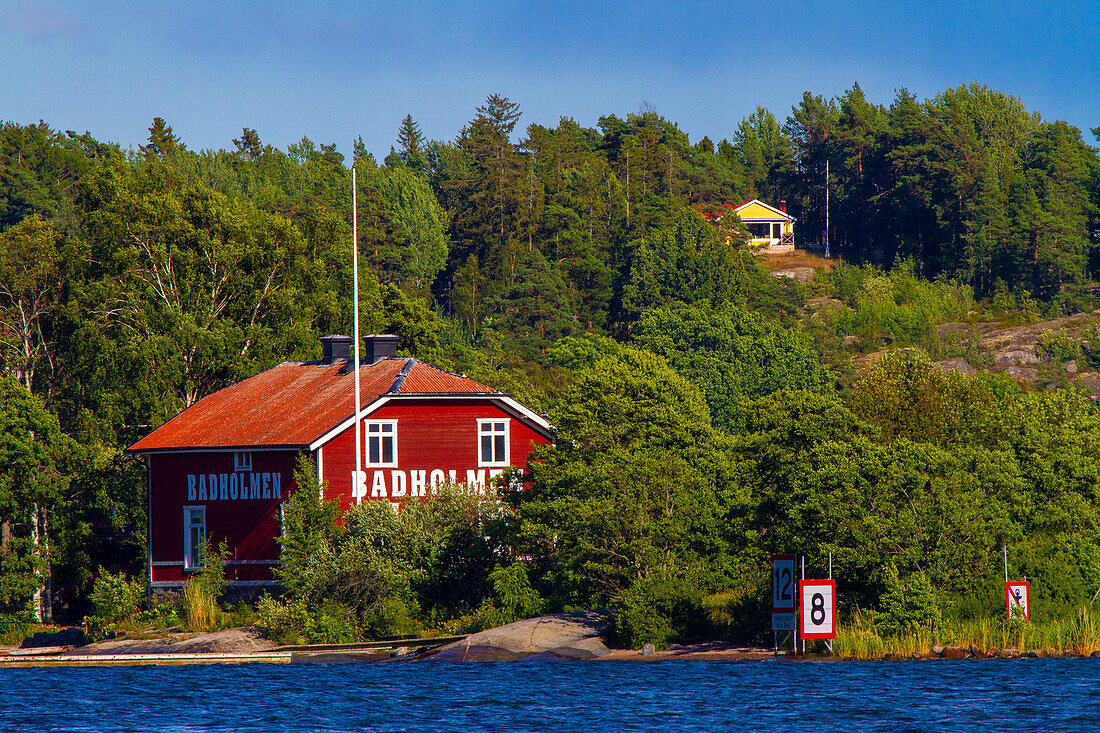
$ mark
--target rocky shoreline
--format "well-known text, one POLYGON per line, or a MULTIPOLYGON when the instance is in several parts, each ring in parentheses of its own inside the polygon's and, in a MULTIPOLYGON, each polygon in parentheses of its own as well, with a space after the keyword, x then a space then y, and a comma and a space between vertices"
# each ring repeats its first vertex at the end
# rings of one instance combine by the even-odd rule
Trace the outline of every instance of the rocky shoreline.
POLYGON ((174 629, 80 645, 78 629, 58 634, 36 635, 19 647, 0 647, 0 666, 74 666, 101 663, 126 664, 128 659, 137 664, 224 663, 266 662, 319 663, 382 662, 396 663, 419 662, 452 663, 518 661, 805 661, 809 662, 975 660, 1100 657, 1100 650, 1086 654, 1039 648, 1026 650, 947 645, 909 654, 889 654, 872 658, 776 652, 772 648, 744 646, 715 641, 670 646, 659 651, 648 643, 642 650, 611 648, 605 642, 609 624, 606 615, 590 611, 548 615, 521 621, 466 636, 435 639, 405 639, 354 644, 279 646, 248 627, 205 633, 189 633, 174 629))

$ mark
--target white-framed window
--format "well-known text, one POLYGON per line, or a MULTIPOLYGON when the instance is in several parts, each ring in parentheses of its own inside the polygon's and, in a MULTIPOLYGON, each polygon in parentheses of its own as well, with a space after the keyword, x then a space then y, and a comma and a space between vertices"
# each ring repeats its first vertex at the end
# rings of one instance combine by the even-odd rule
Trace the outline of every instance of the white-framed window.
POLYGON ((368 466, 377 467, 397 467, 398 463, 397 444, 397 421, 366 422, 367 430, 366 438, 367 446, 366 456, 368 466))
POLYGON ((510 466, 509 453, 509 419, 478 419, 478 466, 510 466))
POLYGON ((234 465, 235 471, 252 471, 252 456, 251 452, 234 452, 234 465))
POLYGON ((184 514, 184 563, 185 569, 201 569, 204 564, 202 552, 206 537, 205 506, 184 506, 183 510, 184 514))

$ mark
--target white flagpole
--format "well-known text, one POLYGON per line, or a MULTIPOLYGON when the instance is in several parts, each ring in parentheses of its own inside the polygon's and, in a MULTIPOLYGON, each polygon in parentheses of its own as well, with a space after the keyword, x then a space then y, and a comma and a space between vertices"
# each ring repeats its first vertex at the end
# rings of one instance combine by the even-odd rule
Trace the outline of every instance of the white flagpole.
POLYGON ((826 163, 825 182, 826 196, 825 219, 825 257, 830 259, 829 228, 829 162, 827 158, 826 163))
POLYGON ((360 478, 362 474, 362 449, 360 415, 361 404, 360 395, 360 380, 359 369, 360 363, 359 340, 358 276, 357 225, 356 171, 353 164, 352 172, 353 224, 353 330, 354 384, 355 446, 355 477, 353 482, 354 492, 357 504, 361 503, 362 497, 360 490, 360 478))

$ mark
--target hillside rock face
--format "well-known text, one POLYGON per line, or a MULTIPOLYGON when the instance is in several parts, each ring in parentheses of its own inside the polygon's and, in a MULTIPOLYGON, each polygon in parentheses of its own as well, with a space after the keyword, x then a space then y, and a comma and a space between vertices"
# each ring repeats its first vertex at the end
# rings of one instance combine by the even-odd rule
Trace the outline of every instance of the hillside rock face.
POLYGON ((595 610, 551 615, 521 621, 474 634, 461 641, 446 646, 438 652, 427 657, 426 661, 443 662, 510 661, 521 659, 576 660, 592 659, 610 653, 601 638, 607 628, 607 618, 595 610))
MULTIPOLYGON (((1087 363, 1063 356, 1059 359, 1052 358, 1050 343, 1079 344, 1086 348, 1100 328, 1100 310, 1058 319, 1016 326, 1004 326, 995 322, 951 322, 938 325, 935 331, 940 338, 957 345, 972 344, 973 353, 966 358, 954 357, 934 362, 942 368, 971 376, 980 371, 1006 374, 1022 384, 1069 382, 1091 394, 1094 399, 1100 399, 1100 375, 1087 363)), ((885 353, 885 349, 857 357, 854 362, 864 369, 869 368, 885 353)), ((819 310, 807 302, 807 310, 819 310)))

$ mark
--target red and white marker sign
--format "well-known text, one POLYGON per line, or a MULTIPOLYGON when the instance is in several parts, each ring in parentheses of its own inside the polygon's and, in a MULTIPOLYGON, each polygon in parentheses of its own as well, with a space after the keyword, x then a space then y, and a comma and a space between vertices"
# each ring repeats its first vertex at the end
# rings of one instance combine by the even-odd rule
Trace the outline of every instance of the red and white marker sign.
POLYGON ((1005 585, 1006 595, 1006 609, 1007 617, 1011 619, 1014 617, 1030 620, 1030 610, 1028 594, 1028 581, 1006 581, 1005 585))
POLYGON ((772 615, 772 631, 794 631, 796 627, 796 590, 795 569, 796 555, 771 555, 772 615))
POLYGON ((820 580, 800 580, 799 593, 801 600, 801 620, 800 633, 803 639, 832 639, 836 637, 835 624, 835 582, 832 578, 820 580))

